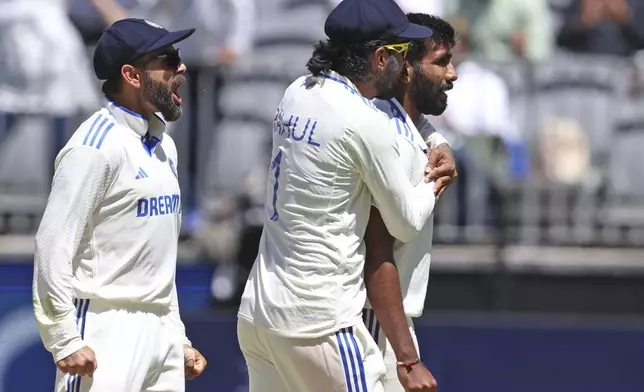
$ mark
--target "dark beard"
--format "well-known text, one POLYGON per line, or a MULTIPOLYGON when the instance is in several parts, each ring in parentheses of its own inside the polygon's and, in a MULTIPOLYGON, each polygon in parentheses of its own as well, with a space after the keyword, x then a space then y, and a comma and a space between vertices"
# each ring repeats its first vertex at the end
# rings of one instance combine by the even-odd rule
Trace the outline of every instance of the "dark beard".
POLYGON ((383 100, 391 99, 395 97, 396 88, 403 69, 402 64, 399 63, 398 59, 393 56, 389 56, 386 66, 376 82, 376 87, 377 93, 376 98, 383 100))
POLYGON ((145 71, 143 79, 145 85, 143 93, 145 99, 154 105, 157 110, 161 113, 166 121, 170 122, 178 120, 182 113, 182 107, 179 103, 175 102, 172 96, 174 87, 184 82, 185 77, 182 75, 176 78, 172 87, 168 86, 161 82, 159 82, 150 77, 147 71, 145 71))
POLYGON ((442 114, 447 109, 447 99, 440 93, 444 90, 439 86, 438 86, 423 74, 422 69, 414 67, 414 76, 412 81, 410 90, 412 102, 417 109, 423 114, 437 116, 442 114))

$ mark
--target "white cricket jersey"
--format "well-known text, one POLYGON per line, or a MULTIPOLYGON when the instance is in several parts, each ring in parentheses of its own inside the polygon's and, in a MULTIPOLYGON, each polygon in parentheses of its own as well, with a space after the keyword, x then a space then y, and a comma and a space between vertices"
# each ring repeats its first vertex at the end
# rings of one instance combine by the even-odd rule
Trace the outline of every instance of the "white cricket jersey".
POLYGON ((183 327, 179 315, 175 280, 178 239, 181 222, 181 200, 176 168, 177 152, 173 140, 164 133, 165 123, 155 116, 148 121, 141 116, 106 100, 105 106, 82 124, 57 156, 51 192, 35 241, 36 246, 33 285, 34 307, 39 329, 46 349, 52 353, 56 362, 84 346, 76 325, 74 298, 88 298, 114 302, 116 308, 121 304, 168 308, 181 331, 183 327))
POLYGON ((381 215, 390 232, 405 242, 417 236, 432 213, 435 199, 432 184, 422 181, 413 187, 399 157, 399 140, 386 115, 365 98, 349 80, 333 72, 319 77, 306 76, 300 78, 287 89, 278 109, 274 124, 272 158, 267 183, 265 207, 266 217, 257 258, 250 274, 241 302, 239 316, 252 321, 257 325, 283 335, 293 337, 319 337, 362 322, 361 314, 366 298, 363 275, 365 257, 364 236, 373 200, 381 207, 381 215))
MULTIPOLYGON (((394 241, 394 258, 398 271, 405 314, 409 317, 419 317, 423 311, 428 284, 431 259, 430 253, 432 244, 433 228, 433 215, 426 222, 419 236, 406 243, 398 240, 394 241)), ((423 181, 425 170, 428 160, 426 155, 428 142, 432 148, 447 141, 430 125, 425 116, 421 116, 421 128, 420 132, 402 106, 395 98, 390 100, 373 100, 376 106, 388 115, 397 131, 400 149, 400 159, 412 184, 416 184, 423 181)), ((368 301, 366 307, 370 308, 368 301)))

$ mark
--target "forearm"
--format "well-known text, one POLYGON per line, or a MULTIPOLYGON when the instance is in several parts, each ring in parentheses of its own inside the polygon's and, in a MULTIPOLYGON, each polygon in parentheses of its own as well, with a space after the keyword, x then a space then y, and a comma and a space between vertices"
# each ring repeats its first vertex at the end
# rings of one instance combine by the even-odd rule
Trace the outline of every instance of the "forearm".
MULTIPOLYGON (((367 183, 376 203, 380 209, 380 213, 390 233, 396 238, 403 242, 408 242, 414 239, 420 233, 426 222, 433 212, 435 203, 435 198, 433 192, 434 184, 422 181, 415 186, 411 185, 406 174, 402 170, 395 175, 386 175, 370 173, 372 177, 387 178, 382 182, 367 179, 367 183)), ((389 170, 384 168, 378 170, 389 170)))
POLYGON ((254 21, 256 16, 254 0, 232 0, 231 5, 234 10, 234 18, 231 29, 227 36, 226 42, 226 46, 235 51, 237 55, 245 55, 252 48, 255 29, 255 25, 254 21))
POLYGON ((376 205, 380 208, 380 212, 388 230, 394 237, 404 242, 408 242, 418 235, 433 212, 435 201, 432 184, 422 181, 416 184, 412 183, 401 162, 396 137, 397 133, 391 129, 391 124, 379 119, 369 127, 370 131, 355 132, 347 138, 352 155, 356 157, 355 163, 361 170, 362 177, 372 195, 376 205))
POLYGON ((376 315, 382 329, 393 348, 396 358, 400 361, 413 361, 419 357, 414 344, 404 311, 398 272, 393 257, 393 238, 388 232, 377 209, 372 208, 369 224, 365 238, 367 251, 364 278, 369 302, 376 315))
POLYGON ((187 337, 185 327, 181 319, 178 301, 178 295, 176 285, 176 283, 173 289, 170 311, 170 316, 180 338, 185 345, 192 345, 191 341, 187 337))
POLYGON ((91 0, 92 4, 94 5, 104 21, 105 25, 110 26, 117 21, 127 18, 127 14, 126 10, 122 7, 114 0, 91 0))
POLYGON ((79 349, 84 345, 76 325, 76 310, 73 304, 72 273, 71 260, 65 246, 55 243, 57 238, 60 238, 53 225, 44 219, 35 240, 36 244, 36 252, 34 262, 33 291, 33 308, 39 331, 45 348, 52 353, 55 362, 66 357, 79 349))

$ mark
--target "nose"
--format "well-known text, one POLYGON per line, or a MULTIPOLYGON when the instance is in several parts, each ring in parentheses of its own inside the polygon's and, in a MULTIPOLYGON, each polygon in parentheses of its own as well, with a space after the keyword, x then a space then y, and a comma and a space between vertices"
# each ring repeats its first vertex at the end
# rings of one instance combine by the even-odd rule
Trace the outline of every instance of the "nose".
POLYGON ((186 73, 187 69, 187 66, 183 63, 181 63, 178 68, 177 70, 177 74, 182 74, 186 73))
POLYGON ((457 80, 458 78, 458 74, 453 64, 451 62, 448 67, 448 71, 446 77, 447 80, 451 82, 453 82, 457 80))

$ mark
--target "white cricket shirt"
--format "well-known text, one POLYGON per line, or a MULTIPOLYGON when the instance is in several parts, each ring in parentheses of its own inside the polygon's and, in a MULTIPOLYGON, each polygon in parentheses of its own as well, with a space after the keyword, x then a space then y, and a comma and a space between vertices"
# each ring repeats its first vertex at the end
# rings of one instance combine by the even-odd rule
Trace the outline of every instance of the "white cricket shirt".
MULTIPOLYGON (((417 317, 421 315, 424 307, 429 278, 433 229, 433 216, 426 221, 421 233, 417 237, 406 243, 396 239, 393 246, 394 258, 398 271, 405 314, 409 317, 417 317)), ((407 175, 412 184, 417 184, 423 181, 426 166, 428 162, 427 153, 428 144, 433 148, 447 142, 431 125, 424 116, 421 116, 421 128, 420 132, 402 106, 396 99, 386 100, 377 100, 373 103, 388 116, 397 132, 400 150, 400 159, 407 175)), ((368 301, 365 307, 370 308, 368 301)))
POLYGON ((250 274, 240 305, 239 316, 252 321, 256 325, 289 337, 319 337, 362 322, 361 314, 366 298, 363 276, 365 252, 363 239, 373 200, 380 206, 383 219, 390 232, 405 242, 417 236, 432 213, 435 199, 432 185, 422 181, 413 187, 399 157, 399 141, 386 115, 365 98, 349 80, 333 72, 317 78, 310 76, 301 77, 287 89, 278 109, 274 124, 272 156, 267 183, 265 207, 266 217, 257 258, 250 274))
POLYGON ((106 100, 105 106, 82 124, 57 156, 52 187, 44 214, 35 239, 35 258, 33 288, 34 308, 39 329, 45 347, 58 361, 84 346, 77 328, 73 298, 86 298, 113 301, 115 305, 156 305, 171 312, 180 332, 184 330, 179 315, 175 280, 178 238, 181 222, 181 197, 177 175, 177 152, 173 140, 164 133, 165 123, 155 116, 148 121, 141 116, 106 100))

